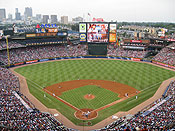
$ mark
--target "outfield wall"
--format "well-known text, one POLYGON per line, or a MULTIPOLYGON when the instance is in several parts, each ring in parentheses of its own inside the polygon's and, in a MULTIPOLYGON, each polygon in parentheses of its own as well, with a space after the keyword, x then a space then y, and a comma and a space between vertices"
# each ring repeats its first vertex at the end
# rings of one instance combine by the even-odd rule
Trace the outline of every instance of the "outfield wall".
POLYGON ((9 66, 12 67, 13 67, 22 65, 34 63, 48 61, 56 60, 71 59, 76 59, 89 58, 91 59, 96 58, 100 58, 113 59, 124 60, 137 61, 141 61, 149 63, 151 63, 166 67, 170 68, 175 70, 175 66, 172 66, 167 64, 152 60, 153 61, 146 60, 139 58, 135 58, 119 57, 103 56, 80 56, 76 57, 66 57, 50 58, 46 59, 34 60, 24 62, 16 63, 12 65, 9 66))
POLYGON ((88 44, 88 51, 89 55, 107 55, 107 44, 88 44))

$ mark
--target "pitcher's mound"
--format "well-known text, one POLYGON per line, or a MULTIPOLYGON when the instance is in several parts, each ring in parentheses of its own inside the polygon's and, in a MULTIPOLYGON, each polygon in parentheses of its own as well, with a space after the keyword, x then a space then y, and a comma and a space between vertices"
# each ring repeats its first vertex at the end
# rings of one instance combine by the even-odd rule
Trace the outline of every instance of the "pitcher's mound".
POLYGON ((96 97, 94 95, 90 94, 86 94, 84 97, 85 99, 90 100, 94 99, 96 97))
POLYGON ((91 120, 96 118, 98 114, 99 113, 92 109, 81 109, 78 111, 74 113, 76 114, 74 114, 76 118, 83 120, 91 120))

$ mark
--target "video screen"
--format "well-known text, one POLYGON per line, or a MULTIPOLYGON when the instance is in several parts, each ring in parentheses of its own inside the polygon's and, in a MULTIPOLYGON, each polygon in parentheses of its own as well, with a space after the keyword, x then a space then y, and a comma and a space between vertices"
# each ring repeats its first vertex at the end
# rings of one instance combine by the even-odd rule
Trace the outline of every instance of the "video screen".
POLYGON ((89 23, 87 27, 88 28, 87 33, 87 42, 108 42, 108 24, 96 23, 89 23))

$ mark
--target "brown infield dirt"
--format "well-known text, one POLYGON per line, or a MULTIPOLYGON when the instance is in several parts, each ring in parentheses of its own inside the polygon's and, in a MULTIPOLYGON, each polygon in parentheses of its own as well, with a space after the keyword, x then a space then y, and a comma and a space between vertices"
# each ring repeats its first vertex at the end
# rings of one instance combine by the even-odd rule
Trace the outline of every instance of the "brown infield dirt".
POLYGON ((125 97, 125 94, 128 93, 128 97, 129 96, 133 95, 132 96, 136 94, 136 91, 139 92, 138 90, 130 86, 113 81, 101 80, 92 80, 88 79, 90 80, 79 80, 67 81, 55 84, 52 85, 45 88, 43 89, 48 91, 52 93, 53 93, 57 96, 60 96, 62 92, 63 92, 77 88, 78 88, 88 85, 95 85, 99 87, 100 88, 104 88, 113 92, 117 93, 119 95, 117 96, 121 98, 125 97))
MULTIPOLYGON (((75 80, 71 81, 67 81, 55 84, 47 87, 43 89, 44 91, 53 96, 59 100, 73 109, 76 110, 75 114, 74 114, 76 118, 83 120, 91 120, 96 118, 99 111, 111 106, 124 100, 135 95, 141 92, 136 89, 127 85, 119 83, 114 81, 100 80, 75 80), (77 88, 82 87, 87 85, 95 85, 99 87, 100 88, 104 88, 113 92, 117 93, 119 95, 117 96, 123 99, 121 99, 104 106, 94 110, 90 109, 86 109, 90 111, 92 112, 86 118, 84 114, 85 114, 84 110, 87 110, 85 109, 79 109, 69 103, 65 101, 59 97, 62 93, 63 92, 77 88), (128 94, 127 98, 126 95, 126 94, 128 94)), ((90 94, 88 94, 84 96, 84 98, 89 100, 94 98, 96 97, 90 94)))

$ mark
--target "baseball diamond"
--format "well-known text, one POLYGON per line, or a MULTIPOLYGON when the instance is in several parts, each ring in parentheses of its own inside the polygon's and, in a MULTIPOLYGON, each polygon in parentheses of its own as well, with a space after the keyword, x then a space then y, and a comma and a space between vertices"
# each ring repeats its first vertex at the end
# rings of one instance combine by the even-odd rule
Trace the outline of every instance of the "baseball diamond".
POLYGON ((26 78, 29 89, 32 94, 48 108, 55 109, 57 110, 71 121, 76 125, 80 125, 82 122, 82 120, 88 120, 92 124, 85 126, 90 126, 94 125, 120 111, 127 111, 138 105, 153 96, 156 91, 160 85, 163 81, 174 76, 175 74, 173 71, 167 70, 150 64, 137 62, 125 61, 118 60, 96 59, 80 59, 76 60, 65 60, 50 62, 46 62, 34 64, 14 69, 15 71, 21 74, 26 78), (95 99, 88 100, 83 97, 86 95, 93 95, 95 99))
MULTIPOLYGON (((104 105, 105 106, 98 108, 100 109, 91 110, 92 112, 96 112, 106 108, 113 105, 126 99, 122 99, 113 103, 110 104, 106 103, 105 99, 111 101, 116 99, 117 101, 118 99, 117 95, 113 94, 108 91, 103 90, 106 89, 116 93, 120 95, 118 96, 121 98, 125 97, 125 94, 129 94, 128 98, 129 97, 136 95, 139 91, 134 88, 131 87, 126 85, 111 81, 99 80, 75 80, 73 81, 69 81, 63 82, 56 84, 50 86, 43 89, 45 91, 51 95, 56 97, 59 100, 63 102, 63 100, 56 96, 58 96, 59 96, 67 101, 69 101, 69 103, 64 103, 66 104, 77 111, 75 114, 77 118, 84 119, 82 113, 82 111, 78 110, 70 104, 71 102, 76 105, 75 106, 79 107, 79 108, 83 106, 85 109, 86 105, 89 109, 89 107, 96 108, 100 105, 104 105), (74 101, 76 101, 80 99, 82 99, 82 97, 80 94, 76 94, 78 92, 83 92, 84 90, 85 94, 87 93, 85 92, 93 92, 94 95, 92 96, 93 95, 89 93, 86 95, 85 95, 87 99, 91 99, 89 97, 93 97, 97 96, 95 94, 97 93, 98 97, 95 97, 97 98, 92 101, 94 101, 93 103, 89 101, 82 101, 83 105, 82 103, 81 106, 77 103, 74 103, 74 101), (73 89, 81 87, 79 86, 83 86, 81 89, 69 92, 71 93, 66 94, 63 92, 68 92, 68 90, 72 90, 73 89), (85 87, 85 85, 96 85, 96 87, 88 86, 85 87), (101 97, 98 96, 99 92, 103 92, 104 94, 100 93, 101 97), (65 97, 64 97, 60 94, 65 94, 65 97), (67 97, 70 96, 71 96, 71 94, 75 94, 71 97, 67 97), (96 104, 98 103, 95 101, 97 101, 101 104, 96 104), (81 96, 80 97, 80 98, 77 97, 81 96), (103 103, 101 102, 102 100, 103 102, 103 103), (73 98, 73 103, 72 101, 73 98)), ((91 120, 97 116, 97 113, 93 114, 95 115, 91 115, 85 119, 87 120, 91 119, 91 120)))

